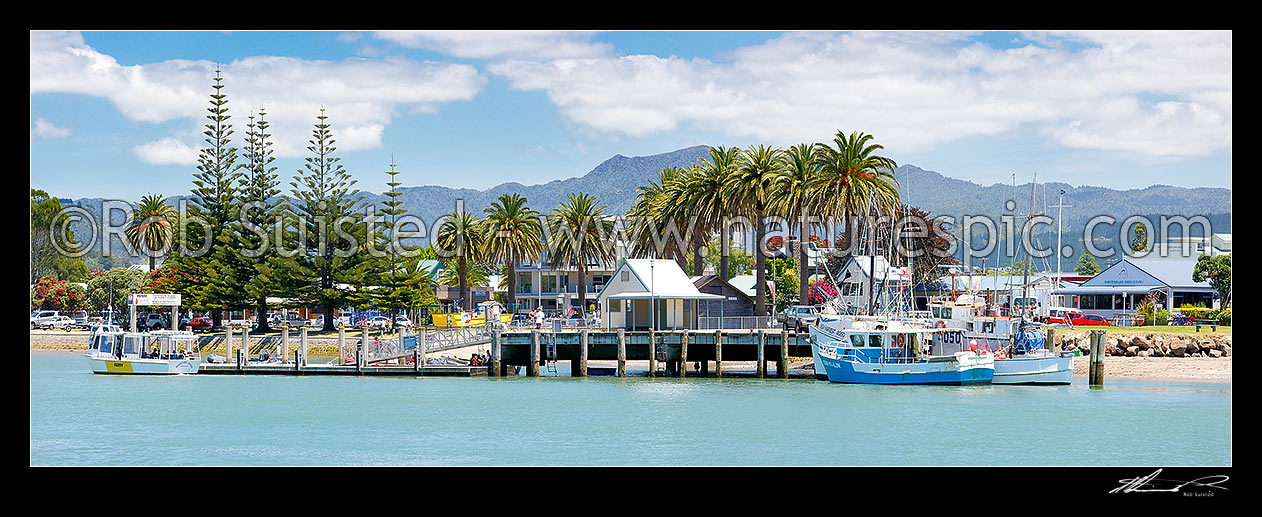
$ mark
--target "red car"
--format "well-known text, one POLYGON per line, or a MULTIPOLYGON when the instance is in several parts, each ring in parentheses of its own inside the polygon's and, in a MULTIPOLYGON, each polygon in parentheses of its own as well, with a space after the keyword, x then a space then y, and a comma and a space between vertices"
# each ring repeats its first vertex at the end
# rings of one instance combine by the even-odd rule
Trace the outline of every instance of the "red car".
POLYGON ((1084 314, 1078 313, 1071 315, 1071 324, 1077 326, 1081 325, 1090 326, 1115 326, 1100 315, 1090 314, 1084 314))
POLYGON ((208 317, 197 317, 190 320, 189 325, 190 329, 195 332, 199 330, 209 331, 213 326, 213 320, 208 317))

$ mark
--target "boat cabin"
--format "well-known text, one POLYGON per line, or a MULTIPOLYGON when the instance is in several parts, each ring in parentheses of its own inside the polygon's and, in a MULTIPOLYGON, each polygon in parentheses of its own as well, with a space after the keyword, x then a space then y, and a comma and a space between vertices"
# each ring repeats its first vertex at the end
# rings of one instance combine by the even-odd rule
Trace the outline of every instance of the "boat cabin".
POLYGON ((188 359, 197 357, 196 337, 190 332, 182 331, 159 331, 147 333, 135 333, 116 331, 101 331, 93 334, 89 346, 89 355, 99 357, 111 357, 119 359, 149 359, 172 360, 188 359))

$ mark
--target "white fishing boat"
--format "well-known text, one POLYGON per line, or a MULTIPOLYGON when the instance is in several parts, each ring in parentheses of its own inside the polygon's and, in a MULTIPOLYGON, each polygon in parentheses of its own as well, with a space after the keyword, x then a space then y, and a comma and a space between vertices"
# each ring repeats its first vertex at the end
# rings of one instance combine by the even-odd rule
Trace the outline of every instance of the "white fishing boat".
POLYGON ((102 374, 194 374, 199 371, 201 360, 196 349, 196 337, 190 331, 159 331, 140 333, 124 332, 116 326, 106 325, 93 329, 90 335, 89 351, 85 355, 89 360, 92 372, 102 374))
POLYGON ((959 329, 923 328, 897 321, 890 322, 838 330, 816 325, 811 328, 812 349, 819 359, 830 382, 860 384, 910 384, 955 385, 989 384, 994 376, 994 357, 986 351, 962 350, 963 332, 959 329))

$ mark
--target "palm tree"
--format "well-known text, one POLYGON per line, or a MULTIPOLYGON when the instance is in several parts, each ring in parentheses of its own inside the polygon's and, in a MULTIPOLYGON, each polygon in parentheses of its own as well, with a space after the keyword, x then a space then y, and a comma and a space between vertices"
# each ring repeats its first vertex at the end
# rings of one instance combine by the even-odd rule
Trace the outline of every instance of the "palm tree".
POLYGON ((578 299, 580 307, 586 312, 586 290, 585 285, 587 264, 608 264, 614 261, 614 248, 612 243, 613 221, 604 217, 605 206, 595 197, 584 193, 573 193, 556 208, 548 219, 549 233, 554 238, 559 238, 563 234, 569 237, 569 243, 554 242, 550 244, 551 250, 551 262, 553 266, 564 265, 576 266, 578 273, 578 299))
POLYGON ((766 283, 766 252, 763 248, 766 231, 765 216, 769 207, 775 180, 784 170, 784 157, 782 151, 762 145, 751 146, 740 153, 740 159, 734 171, 729 175, 725 184, 725 197, 731 200, 741 199, 740 203, 733 202, 733 207, 741 206, 743 215, 749 215, 754 217, 756 239, 754 252, 756 260, 755 271, 756 280, 755 315, 765 315, 766 283))
POLYGON ((526 206, 527 199, 515 193, 503 195, 489 207, 484 210, 487 214, 483 222, 483 231, 485 238, 483 254, 487 260, 499 263, 504 267, 507 284, 507 301, 510 306, 515 304, 516 282, 515 265, 528 258, 537 257, 542 253, 542 231, 538 212, 526 206))
POLYGON ((481 262, 482 251, 485 247, 485 238, 480 221, 468 212, 461 211, 446 215, 437 233, 437 243, 443 252, 453 254, 456 259, 460 298, 464 310, 471 310, 472 306, 468 288, 469 263, 481 262))
POLYGON ((848 137, 839 130, 834 140, 837 146, 836 150, 823 142, 816 144, 818 171, 814 176, 812 196, 815 206, 809 207, 821 215, 836 216, 843 218, 873 210, 892 212, 898 205, 899 199, 897 188, 898 184, 892 173, 897 166, 894 160, 873 153, 884 148, 880 144, 870 143, 874 136, 853 131, 848 137))
MULTIPOLYGON (((721 246, 719 250, 719 272, 724 280, 728 280, 728 245, 729 231, 724 223, 728 215, 729 199, 724 196, 723 187, 739 158, 739 148, 710 147, 710 160, 702 158, 698 167, 691 170, 688 176, 688 211, 697 217, 700 228, 699 235, 707 235, 718 229, 720 233, 721 246)), ((694 242, 694 263, 700 264, 700 247, 704 245, 704 240, 694 242)), ((694 274, 701 274, 702 267, 698 266, 694 274)))
POLYGON ((868 215, 872 211, 888 211, 893 214, 899 202, 897 182, 892 173, 897 166, 894 160, 873 153, 882 150, 883 146, 870 142, 874 136, 854 131, 848 136, 839 130, 834 138, 835 148, 823 143, 816 144, 818 171, 812 184, 814 206, 810 207, 821 215, 838 217, 845 219, 858 214, 868 215))
POLYGON ((177 217, 175 208, 165 204, 165 199, 160 194, 150 194, 143 197, 134 211, 132 219, 124 233, 132 245, 149 255, 149 269, 151 274, 155 269, 156 251, 164 250, 170 246, 174 229, 174 222, 177 217))
POLYGON ((636 202, 628 212, 631 220, 631 255, 636 257, 673 258, 678 262, 684 259, 683 251, 676 240, 669 238, 667 232, 676 227, 674 223, 677 212, 672 205, 671 197, 686 172, 682 168, 668 167, 658 172, 658 180, 649 180, 649 186, 639 186, 636 202))
POLYGON ((799 237, 797 249, 797 259, 799 278, 799 302, 804 304, 808 298, 808 258, 805 251, 809 241, 809 227, 806 219, 810 215, 808 207, 812 202, 813 193, 810 187, 818 168, 815 149, 812 145, 804 143, 790 147, 786 152, 785 171, 776 179, 773 191, 772 207, 775 212, 785 215, 788 220, 799 219, 799 237))

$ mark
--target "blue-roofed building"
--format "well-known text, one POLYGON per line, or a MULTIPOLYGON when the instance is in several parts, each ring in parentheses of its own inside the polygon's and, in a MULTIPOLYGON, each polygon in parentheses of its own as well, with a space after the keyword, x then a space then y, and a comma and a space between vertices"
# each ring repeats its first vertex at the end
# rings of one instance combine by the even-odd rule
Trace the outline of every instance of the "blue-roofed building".
POLYGON ((1187 304, 1203 303, 1206 307, 1217 306, 1216 294, 1209 282, 1192 282, 1192 274, 1197 261, 1197 257, 1153 257, 1125 257, 1108 268, 1077 286, 1057 289, 1052 294, 1068 295, 1077 301, 1074 306, 1085 312, 1111 317, 1120 313, 1132 313, 1137 305, 1152 292, 1164 293, 1164 307, 1168 310, 1187 304))

